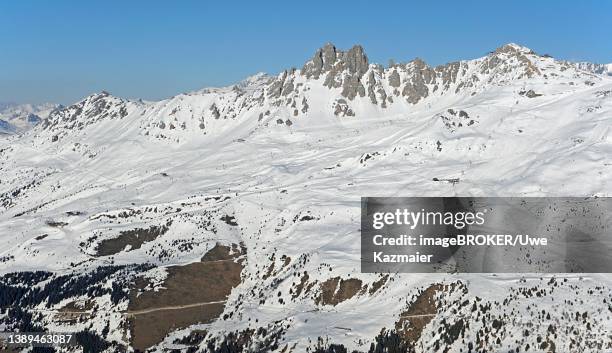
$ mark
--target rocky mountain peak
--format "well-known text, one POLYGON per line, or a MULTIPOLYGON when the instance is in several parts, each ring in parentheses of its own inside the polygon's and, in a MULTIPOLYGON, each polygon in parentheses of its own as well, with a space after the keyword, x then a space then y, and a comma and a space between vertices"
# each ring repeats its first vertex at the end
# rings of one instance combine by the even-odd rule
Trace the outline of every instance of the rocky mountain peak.
POLYGON ((239 83, 235 85, 240 88, 246 88, 259 85, 268 82, 273 78, 267 74, 268 73, 260 72, 256 74, 248 77, 239 82, 239 83))
POLYGON ((348 52, 344 53, 341 59, 345 63, 348 70, 351 74, 357 74, 361 76, 367 71, 369 63, 368 64, 368 59, 362 46, 358 45, 354 45, 348 52))
POLYGON ((531 54, 535 54, 535 52, 529 48, 515 43, 509 43, 497 48, 494 52, 495 53, 514 53, 531 54))
POLYGON ((358 45, 354 46, 346 52, 338 50, 333 44, 328 43, 316 51, 314 57, 306 63, 301 70, 301 74, 308 78, 318 79, 324 76, 324 86, 331 88, 342 88, 342 96, 352 100, 358 95, 364 98, 365 94, 365 88, 362 82, 363 77, 367 71, 369 66, 369 61, 362 46, 358 45))
POLYGON ((73 131, 82 130, 86 127, 100 121, 107 119, 121 119, 127 116, 127 102, 122 99, 112 96, 106 90, 93 94, 74 104, 64 108, 55 110, 45 119, 39 125, 42 129, 57 132, 53 137, 52 142, 57 141, 59 135, 64 135, 69 131, 73 131))
POLYGON ((335 46, 330 43, 326 43, 323 47, 318 49, 315 53, 313 57, 309 61, 305 63, 302 69, 302 73, 308 78, 314 77, 315 79, 319 78, 322 72, 328 72, 333 66, 336 61, 337 55, 337 50, 335 46))
POLYGON ((317 79, 323 74, 334 71, 336 73, 345 69, 351 74, 357 74, 361 77, 366 72, 369 64, 368 59, 362 46, 358 45, 353 46, 352 48, 345 52, 339 50, 331 43, 327 43, 317 50, 312 58, 302 67, 302 74, 309 78, 313 77, 317 79))
POLYGON ((538 55, 532 49, 513 43, 509 43, 498 48, 487 56, 482 69, 482 73, 494 73, 506 75, 513 72, 516 73, 516 79, 529 78, 542 75, 536 63, 538 55))

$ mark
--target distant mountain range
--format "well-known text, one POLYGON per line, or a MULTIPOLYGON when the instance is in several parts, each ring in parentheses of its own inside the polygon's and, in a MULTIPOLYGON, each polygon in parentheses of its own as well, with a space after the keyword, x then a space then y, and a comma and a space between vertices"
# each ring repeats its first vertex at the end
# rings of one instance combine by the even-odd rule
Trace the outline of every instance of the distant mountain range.
POLYGON ((0 134, 9 134, 23 132, 30 129, 41 121, 42 119, 46 119, 51 112, 57 109, 61 109, 63 107, 58 104, 47 103, 39 104, 27 104, 5 103, 0 103, 0 134))

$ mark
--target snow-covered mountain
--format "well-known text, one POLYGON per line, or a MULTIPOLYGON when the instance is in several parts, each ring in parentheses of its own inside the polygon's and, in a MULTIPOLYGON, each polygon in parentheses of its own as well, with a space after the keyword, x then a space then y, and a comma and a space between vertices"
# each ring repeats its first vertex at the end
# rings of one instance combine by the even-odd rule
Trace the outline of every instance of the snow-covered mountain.
POLYGON ((577 62, 579 63, 574 63, 574 64, 577 68, 597 74, 601 75, 612 76, 612 63, 608 64, 601 64, 586 62, 577 62))
POLYGON ((31 128, 37 124, 43 119, 47 118, 50 113, 55 110, 61 108, 61 105, 49 103, 37 104, 26 104, 4 103, 0 103, 0 134, 9 134, 23 132, 31 128))
POLYGON ((515 44, 504 45, 484 57, 433 67, 418 59, 385 67, 371 63, 360 45, 343 51, 328 43, 299 69, 286 70, 276 76, 258 74, 228 88, 209 88, 156 102, 132 101, 101 92, 54 112, 27 133, 0 139, 0 272, 0 307, 7 307, 0 328, 28 330, 81 331, 82 338, 109 352, 129 350, 230 352, 381 352, 391 348, 398 352, 541 351, 602 351, 612 349, 612 278, 608 275, 360 274, 359 224, 361 196, 611 196, 612 140, 612 78, 583 65, 559 61, 515 44))

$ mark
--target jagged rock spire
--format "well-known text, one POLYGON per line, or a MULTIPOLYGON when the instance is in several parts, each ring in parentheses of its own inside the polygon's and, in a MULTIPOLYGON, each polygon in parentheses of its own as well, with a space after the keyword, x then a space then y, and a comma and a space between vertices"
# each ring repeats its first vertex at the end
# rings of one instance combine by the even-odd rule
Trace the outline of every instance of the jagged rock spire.
POLYGON ((307 62, 303 67, 301 73, 308 78, 318 79, 323 76, 325 77, 324 85, 330 88, 335 88, 342 87, 342 95, 352 100, 356 96, 365 96, 365 89, 362 82, 362 78, 367 71, 369 64, 368 59, 362 46, 358 45, 354 46, 346 52, 340 51, 331 43, 327 43, 322 48, 318 49, 312 59, 307 62))
POLYGON ((358 45, 354 46, 346 52, 340 51, 331 43, 326 43, 323 47, 317 50, 312 58, 302 67, 302 74, 309 78, 313 76, 316 80, 323 74, 332 71, 340 71, 346 68, 352 74, 358 74, 359 78, 366 72, 369 64, 368 59, 362 46, 358 45))
POLYGON ((323 47, 317 50, 312 59, 305 64, 302 69, 302 73, 308 78, 313 77, 317 80, 322 72, 328 72, 333 66, 336 61, 337 55, 337 51, 335 46, 330 43, 326 43, 323 47))
POLYGON ((361 77, 367 71, 368 67, 368 59, 363 48, 359 45, 354 45, 349 51, 345 53, 342 59, 345 63, 350 73, 357 74, 361 77))

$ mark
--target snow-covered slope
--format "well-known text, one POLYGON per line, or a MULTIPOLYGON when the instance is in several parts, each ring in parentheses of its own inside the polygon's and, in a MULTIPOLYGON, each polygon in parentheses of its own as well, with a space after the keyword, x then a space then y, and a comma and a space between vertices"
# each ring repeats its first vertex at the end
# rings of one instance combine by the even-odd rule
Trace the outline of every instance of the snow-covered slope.
POLYGON ((50 113, 54 110, 61 108, 60 105, 48 103, 38 104, 26 104, 0 103, 0 134, 9 134, 26 131, 38 123, 43 119, 47 118, 50 113))
MULTIPOLYGON (((0 139, 0 273, 50 271, 21 277, 8 275, 1 281, 29 300, 3 299, 3 304, 38 315, 34 324, 52 330, 85 330, 109 342, 108 351, 135 348, 157 350, 198 346, 204 351, 222 351, 221 344, 249 351, 341 351, 338 345, 365 352, 384 347, 408 347, 417 351, 515 351, 599 351, 612 348, 611 325, 612 278, 608 275, 481 275, 361 274, 359 262, 360 196, 610 196, 612 141, 612 79, 574 64, 539 55, 514 43, 502 46, 485 57, 432 67, 419 59, 386 67, 370 63, 361 46, 342 51, 327 43, 300 69, 291 69, 272 77, 260 73, 232 87, 204 89, 157 102, 130 101, 101 92, 53 113, 23 136, 0 139), (457 177, 458 183, 433 181, 457 177)), ((24 321, 9 312, 1 324, 10 328, 24 321)))

